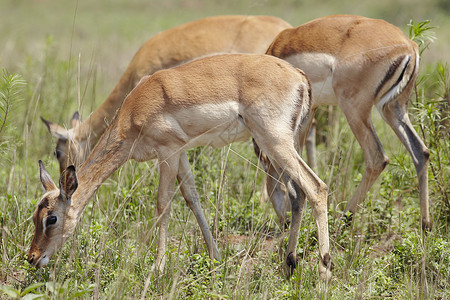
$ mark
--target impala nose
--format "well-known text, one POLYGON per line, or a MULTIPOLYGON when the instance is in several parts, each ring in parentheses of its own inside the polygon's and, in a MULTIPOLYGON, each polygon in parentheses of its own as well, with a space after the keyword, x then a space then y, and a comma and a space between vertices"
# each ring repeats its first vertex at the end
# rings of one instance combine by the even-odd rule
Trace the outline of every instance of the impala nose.
POLYGON ((34 251, 30 251, 28 255, 28 261, 31 266, 36 266, 36 265, 38 262, 41 254, 38 252, 34 251))
POLYGON ((34 253, 30 253, 28 256, 28 261, 30 265, 34 266, 34 265, 36 261, 35 260, 35 255, 34 253))

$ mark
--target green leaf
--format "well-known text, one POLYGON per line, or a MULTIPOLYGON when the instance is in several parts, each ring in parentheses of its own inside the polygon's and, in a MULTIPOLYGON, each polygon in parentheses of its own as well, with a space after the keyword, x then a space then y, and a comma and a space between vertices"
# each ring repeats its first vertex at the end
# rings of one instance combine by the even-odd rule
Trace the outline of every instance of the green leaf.
POLYGON ((423 51, 428 48, 429 44, 436 40, 436 35, 432 30, 436 28, 435 26, 431 26, 429 25, 431 21, 427 20, 416 23, 411 19, 409 25, 409 38, 418 44, 419 48, 419 52, 421 55, 423 51))
POLYGON ((92 292, 94 288, 94 284, 91 284, 90 286, 84 289, 81 289, 76 292, 74 296, 76 298, 88 293, 91 293, 92 292))
POLYGON ((9 296, 14 298, 18 298, 20 295, 20 291, 10 286, 6 285, 1 285, 0 287, 0 291, 1 291, 9 296))
POLYGON ((20 299, 22 300, 29 300, 41 298, 43 298, 46 296, 43 294, 29 294, 25 295, 25 296, 20 299))
POLYGON ((31 285, 30 285, 26 288, 24 289, 20 295, 23 296, 40 287, 44 285, 46 283, 36 283, 31 285))

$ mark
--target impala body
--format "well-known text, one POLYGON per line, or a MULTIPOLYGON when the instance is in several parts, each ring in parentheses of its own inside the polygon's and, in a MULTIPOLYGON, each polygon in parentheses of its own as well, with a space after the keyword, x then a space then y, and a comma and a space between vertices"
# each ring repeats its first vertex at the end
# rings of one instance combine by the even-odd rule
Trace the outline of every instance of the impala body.
MULTIPOLYGON (((345 210, 355 213, 359 204, 363 201, 367 192, 389 162, 373 127, 371 116, 372 107, 376 106, 383 118, 391 127, 409 152, 416 168, 419 182, 422 228, 426 230, 431 228, 428 198, 428 173, 429 151, 413 128, 408 116, 408 101, 418 75, 419 57, 417 44, 406 37, 399 28, 384 21, 349 15, 337 15, 316 19, 298 27, 281 31, 265 53, 284 59, 305 72, 311 81, 313 92, 313 112, 319 105, 338 105, 344 113, 352 131, 363 150, 366 167, 361 181, 354 195, 348 203, 345 210)), ((283 195, 273 178, 268 175, 268 190, 275 190, 273 202, 283 202, 283 195)), ((303 129, 300 140, 305 141, 307 131, 303 129)))
POLYGON ((84 208, 95 191, 113 172, 129 159, 144 161, 157 158, 159 163, 160 177, 157 196, 159 231, 158 247, 155 266, 161 270, 164 266, 169 215, 176 180, 185 199, 198 221, 211 258, 220 259, 220 255, 201 207, 185 150, 199 145, 220 147, 232 142, 247 139, 251 136, 261 151, 265 153, 286 185, 292 208, 292 218, 284 267, 289 274, 296 265, 296 248, 300 227, 301 213, 306 196, 311 205, 318 229, 318 241, 320 256, 319 271, 323 279, 330 279, 332 265, 329 249, 327 210, 327 187, 302 160, 293 145, 297 129, 302 126, 310 111, 310 85, 303 72, 284 61, 268 55, 230 54, 213 56, 197 60, 175 68, 160 71, 149 77, 144 77, 134 90, 127 96, 119 112, 77 173, 72 165, 61 174, 59 190, 40 162, 41 181, 46 191, 33 216, 36 230, 29 253, 29 261, 32 265, 43 266, 47 264, 51 255, 55 253, 73 233, 84 208))
MULTIPOLYGON (((134 56, 126 70, 113 90, 104 102, 85 121, 81 122, 78 113, 75 113, 71 121, 72 128, 68 130, 56 124, 43 119, 51 133, 58 138, 55 154, 60 166, 60 173, 64 171, 67 165, 79 166, 83 163, 113 118, 128 93, 133 89, 143 76, 152 74, 159 70, 173 67, 197 58, 219 53, 264 53, 277 34, 284 29, 292 27, 287 23, 279 18, 268 16, 215 16, 194 21, 159 33, 144 43, 134 56)), ((285 211, 287 203, 272 201, 277 215, 281 222, 285 223, 286 215, 285 211)))

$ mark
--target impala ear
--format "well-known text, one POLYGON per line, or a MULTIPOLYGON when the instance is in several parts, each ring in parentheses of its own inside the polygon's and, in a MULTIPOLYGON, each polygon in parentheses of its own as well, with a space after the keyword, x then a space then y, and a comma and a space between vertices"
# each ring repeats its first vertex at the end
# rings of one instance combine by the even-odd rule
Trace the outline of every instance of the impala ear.
POLYGON ((41 182, 43 187, 46 192, 49 191, 58 189, 57 188, 50 175, 45 168, 41 160, 39 160, 40 178, 41 182))
POLYGON ((64 200, 70 200, 73 194, 76 190, 78 186, 78 182, 76 174, 75 167, 71 165, 62 173, 60 179, 59 183, 60 187, 60 192, 63 199, 64 200))
POLYGON ((77 110, 72 117, 71 120, 71 124, 72 128, 74 128, 78 126, 81 122, 79 113, 77 110))
POLYGON ((54 136, 60 139, 67 140, 68 138, 68 130, 55 123, 48 121, 41 117, 41 119, 47 127, 50 133, 54 136))

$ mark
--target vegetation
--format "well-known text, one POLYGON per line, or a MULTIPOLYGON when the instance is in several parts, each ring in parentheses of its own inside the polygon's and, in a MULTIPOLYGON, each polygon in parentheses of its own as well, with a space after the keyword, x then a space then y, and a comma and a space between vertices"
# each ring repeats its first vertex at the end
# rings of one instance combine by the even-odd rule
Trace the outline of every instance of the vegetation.
POLYGON ((449 172, 450 128, 449 124, 450 50, 449 36, 450 14, 448 3, 443 0, 394 2, 385 0, 365 2, 320 0, 290 1, 261 0, 253 1, 156 1, 148 3, 136 0, 126 1, 27 1, 5 0, 0 5, 0 67, 2 71, 0 86, 0 298, 184 298, 191 299, 214 298, 324 298, 337 299, 360 298, 383 298, 406 299, 417 298, 450 299, 450 227, 449 172), (362 153, 342 115, 337 111, 335 127, 319 129, 319 138, 327 141, 318 145, 318 174, 329 186, 329 214, 331 249, 335 267, 332 280, 326 289, 319 284, 316 228, 308 206, 304 214, 298 248, 299 267, 290 281, 284 278, 280 269, 288 235, 279 225, 270 203, 262 201, 263 175, 250 143, 238 143, 222 149, 198 148, 189 152, 204 211, 211 225, 223 257, 221 262, 210 262, 195 219, 178 192, 172 206, 168 259, 165 272, 157 276, 150 271, 156 252, 156 192, 158 180, 155 164, 128 162, 101 187, 86 209, 76 233, 45 269, 32 269, 25 260, 34 230, 31 216, 42 194, 38 173, 38 160, 42 159, 55 180, 59 171, 52 153, 56 141, 39 120, 40 115, 61 124, 68 121, 77 108, 85 117, 106 98, 134 53, 145 40, 159 31, 205 16, 227 13, 277 15, 295 25, 323 15, 338 13, 350 13, 383 18, 399 26, 422 46, 420 77, 411 100, 410 113, 417 130, 430 149, 429 190, 434 226, 429 234, 423 235, 420 229, 417 181, 411 158, 388 126, 374 113, 374 124, 391 162, 369 193, 351 227, 343 226, 341 216, 345 203, 353 193, 364 169, 362 153))

